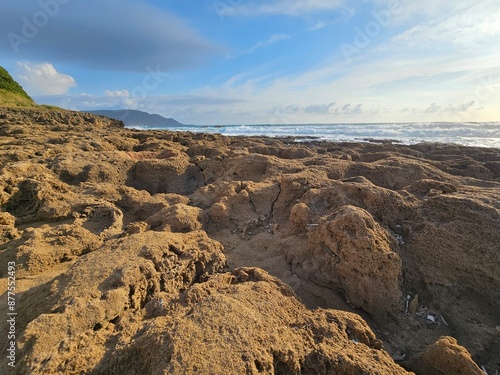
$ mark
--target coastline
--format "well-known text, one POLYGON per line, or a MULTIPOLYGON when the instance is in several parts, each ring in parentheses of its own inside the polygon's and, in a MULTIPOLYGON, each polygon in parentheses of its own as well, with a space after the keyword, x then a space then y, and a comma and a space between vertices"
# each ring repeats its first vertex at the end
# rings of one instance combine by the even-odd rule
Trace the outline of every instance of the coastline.
MULTIPOLYGON (((136 128, 140 130, 163 130, 201 132, 231 136, 265 136, 279 138, 290 136, 300 141, 306 142, 312 139, 330 142, 366 142, 370 141, 399 143, 405 145, 412 145, 420 143, 434 143, 455 144, 473 147, 500 148, 500 123, 496 122, 474 123, 450 123, 357 123, 307 124, 286 124, 282 123, 253 125, 206 125, 202 126, 194 125, 184 125, 176 127, 161 127, 149 126, 136 128)), ((135 127, 126 125, 130 128, 135 127)))
MULTIPOLYGON (((317 141, 299 142, 295 139, 127 129, 120 122, 83 113, 65 111, 11 110, 0 108, 0 263, 16 262, 18 372, 43 373, 47 367, 53 371, 110 373, 130 366, 153 371, 167 370, 176 373, 200 373, 219 368, 222 355, 235 366, 234 372, 282 367, 287 374, 299 368, 321 373, 320 366, 331 366, 349 355, 356 359, 346 365, 347 371, 371 367, 393 374, 407 373, 402 367, 421 375, 467 367, 470 374, 481 374, 480 365, 493 371, 499 362, 500 265, 498 261, 500 216, 500 149, 430 143, 403 145, 384 142, 344 143, 317 141), (451 361, 445 348, 455 348, 460 354, 451 361), (414 312, 404 305, 419 294, 414 312)), ((1 290, 1 314, 7 305, 7 290, 1 290)), ((8 269, 1 269, 2 282, 8 269)))

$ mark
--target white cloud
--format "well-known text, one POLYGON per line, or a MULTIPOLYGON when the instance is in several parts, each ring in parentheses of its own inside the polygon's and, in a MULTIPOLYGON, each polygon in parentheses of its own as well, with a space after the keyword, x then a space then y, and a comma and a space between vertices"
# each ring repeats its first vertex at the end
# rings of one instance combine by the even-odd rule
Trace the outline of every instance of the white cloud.
MULTIPOLYGON (((440 101, 429 104, 427 96, 422 100, 416 100, 414 96, 409 95, 409 101, 400 91, 399 95, 404 97, 402 101, 394 101, 388 105, 382 101, 374 101, 360 95, 343 95, 343 99, 338 102, 323 103, 316 97, 307 98, 307 102, 293 94, 285 100, 274 91, 261 90, 254 96, 247 96, 248 100, 237 100, 230 96, 221 97, 188 95, 182 96, 163 96, 133 97, 78 95, 66 95, 41 98, 44 103, 53 104, 69 109, 80 110, 111 109, 136 109, 171 117, 185 124, 253 124, 261 123, 274 124, 324 123, 347 122, 435 121, 479 121, 489 115, 489 111, 497 102, 492 95, 493 103, 482 93, 476 97, 457 100, 450 98, 436 98, 440 101), (261 96, 259 101, 257 95, 261 96)), ((313 89, 306 92, 311 93, 313 89)), ((323 91, 322 96, 326 96, 323 91)))
POLYGON ((224 8, 224 16, 245 16, 268 15, 275 15, 280 14, 292 16, 301 16, 306 13, 326 11, 339 10, 345 1, 341 0, 276 0, 272 1, 269 1, 263 4, 256 4, 255 2, 248 4, 243 4, 224 8))
POLYGON ((233 105, 222 117, 229 122, 261 122, 274 123, 272 118, 279 118, 281 123, 299 123, 349 121, 364 122, 409 121, 448 121, 451 113, 467 111, 471 116, 462 116, 464 120, 476 121, 494 120, 494 114, 500 93, 500 70, 497 63, 500 53, 495 51, 477 56, 457 53, 421 56, 396 50, 381 52, 377 51, 365 52, 367 56, 349 64, 341 59, 326 61, 321 65, 299 74, 270 77, 259 70, 247 71, 228 80, 225 85, 203 89, 203 95, 219 95, 244 99, 256 109, 249 117, 256 120, 245 119, 242 113, 247 113, 248 105, 233 105), (474 109, 469 105, 474 100, 474 109))
POLYGON ((314 104, 310 105, 305 108, 304 107, 304 112, 310 114, 327 114, 332 113, 333 110, 335 105, 335 101, 331 103, 327 104, 314 104))
POLYGON ((341 109, 340 113, 345 114, 361 114, 363 113, 362 104, 358 104, 353 107, 352 105, 348 103, 349 104, 345 104, 341 109))
POLYGON ((261 48, 268 47, 278 42, 285 40, 290 39, 290 35, 282 34, 275 34, 270 36, 267 40, 259 42, 247 50, 241 53, 240 55, 248 54, 252 53, 261 48))
POLYGON ((424 19, 433 19, 437 20, 447 18, 451 15, 460 14, 465 12, 478 5, 484 5, 486 2, 491 4, 497 0, 461 0, 452 2, 447 0, 422 0, 418 1, 410 0, 368 0, 375 4, 378 9, 390 9, 395 16, 390 20, 395 24, 405 24, 424 19))
POLYGON ((18 77, 24 87, 29 94, 34 96, 41 95, 57 95, 66 94, 70 88, 77 86, 75 79, 68 75, 60 73, 56 70, 52 64, 48 63, 43 63, 37 64, 26 62, 18 62, 17 66, 19 70, 18 77))
MULTIPOLYGON (((457 105, 453 105, 451 104, 446 107, 445 111, 455 113, 466 112, 469 110, 476 104, 474 100, 471 100, 471 101, 457 105)), ((475 109, 478 110, 482 110, 483 108, 484 107, 479 107, 475 109)))
POLYGON ((441 110, 441 106, 437 105, 436 103, 432 103, 425 111, 427 113, 435 113, 440 111, 441 110))
POLYGON ((323 29, 330 26, 330 24, 322 22, 323 21, 317 21, 315 25, 311 26, 308 30, 309 31, 315 31, 323 29))
POLYGON ((497 0, 463 0, 452 2, 445 0, 423 0, 419 1, 403 0, 371 0, 375 5, 376 9, 374 14, 392 9, 390 17, 381 17, 383 28, 393 30, 400 30, 399 34, 393 36, 391 42, 386 45, 386 49, 405 48, 420 51, 432 48, 434 53, 438 53, 448 47, 462 50, 479 51, 497 44, 500 31, 500 10, 497 0))
POLYGON ((108 97, 129 97, 130 95, 131 94, 127 91, 129 90, 117 90, 115 91, 105 90, 105 96, 108 97))
POLYGON ((487 2, 478 4, 466 8, 458 9, 446 13, 446 17, 441 17, 420 23, 414 26, 393 38, 394 45, 405 45, 419 48, 426 47, 432 43, 439 43, 457 46, 461 48, 476 49, 490 46, 490 42, 494 42, 491 38, 498 40, 498 35, 500 35, 500 9, 497 7, 488 7, 487 2))

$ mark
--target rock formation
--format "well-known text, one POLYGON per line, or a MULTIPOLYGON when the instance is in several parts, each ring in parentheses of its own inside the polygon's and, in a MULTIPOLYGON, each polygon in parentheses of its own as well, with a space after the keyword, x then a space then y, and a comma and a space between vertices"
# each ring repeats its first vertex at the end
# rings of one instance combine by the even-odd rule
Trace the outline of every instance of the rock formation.
MULTIPOLYGON (((16 368, 8 368, 5 356, 0 359, 0 367, 16 374, 133 374, 138 373, 207 374, 211 373, 346 374, 477 374, 482 365, 493 374, 500 364, 500 230, 500 150, 432 144, 407 146, 386 144, 295 143, 293 139, 251 138, 125 129, 120 122, 89 114, 45 109, 0 109, 0 241, 1 313, 6 317, 8 262, 16 262, 16 368), (418 293, 418 303, 409 310, 409 303, 418 293)), ((7 347, 7 334, 0 335, 0 347, 7 347)), ((3 333, 8 327, 5 318, 0 324, 3 333)))

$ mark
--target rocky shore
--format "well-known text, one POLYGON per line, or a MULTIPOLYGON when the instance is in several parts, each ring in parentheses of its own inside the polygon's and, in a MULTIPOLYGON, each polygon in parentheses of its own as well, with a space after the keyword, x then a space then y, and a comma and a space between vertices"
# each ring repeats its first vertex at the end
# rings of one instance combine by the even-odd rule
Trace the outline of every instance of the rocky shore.
POLYGON ((0 109, 0 314, 1 373, 26 374, 399 374, 437 375, 495 373, 500 367, 500 150, 435 144, 403 145, 365 143, 347 144, 313 142, 297 143, 292 139, 225 137, 216 135, 130 130, 117 121, 85 113, 43 109, 0 109), (8 264, 15 264, 15 366, 8 365, 9 323, 8 264))

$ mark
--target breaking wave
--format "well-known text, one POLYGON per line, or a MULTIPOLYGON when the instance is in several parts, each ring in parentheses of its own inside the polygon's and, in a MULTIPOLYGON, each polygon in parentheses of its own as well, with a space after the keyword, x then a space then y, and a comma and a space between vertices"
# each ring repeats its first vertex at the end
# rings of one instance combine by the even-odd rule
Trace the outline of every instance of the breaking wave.
POLYGON ((500 122, 488 122, 484 123, 365 123, 343 124, 306 124, 298 125, 292 124, 236 125, 205 126, 195 125, 187 125, 180 127, 134 127, 144 129, 161 129, 166 130, 200 132, 238 136, 259 136, 282 137, 290 136, 302 141, 306 141, 314 139, 318 140, 342 142, 379 141, 390 141, 405 144, 412 144, 424 142, 453 143, 468 146, 500 148, 500 122))

